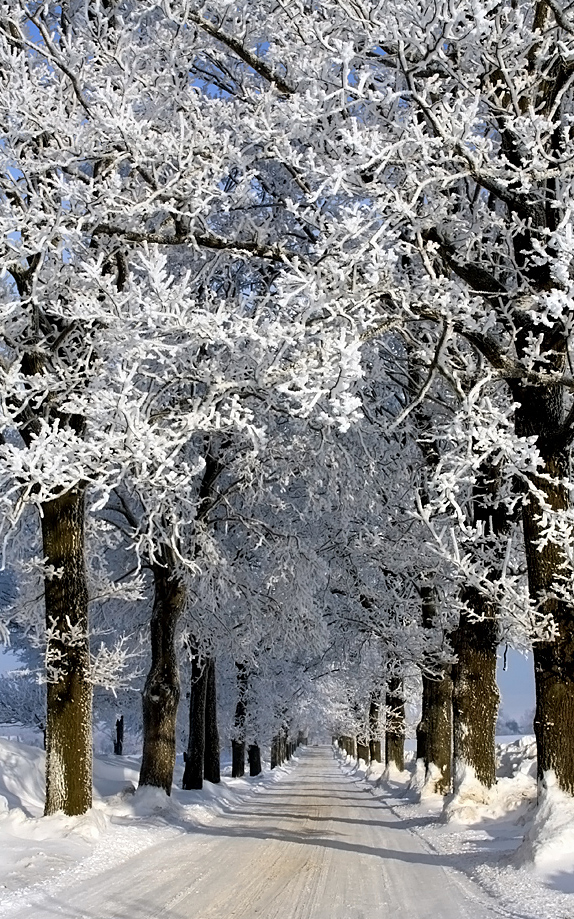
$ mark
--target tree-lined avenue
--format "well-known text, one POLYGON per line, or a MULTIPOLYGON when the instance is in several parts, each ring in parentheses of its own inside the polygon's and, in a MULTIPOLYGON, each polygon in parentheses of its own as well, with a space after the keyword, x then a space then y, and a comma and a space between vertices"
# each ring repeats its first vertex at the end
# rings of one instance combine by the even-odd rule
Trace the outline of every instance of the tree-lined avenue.
POLYGON ((207 826, 152 847, 112 869, 79 883, 76 876, 69 887, 61 887, 56 895, 41 894, 25 908, 10 914, 10 919, 52 918, 69 919, 164 919, 240 919, 259 916, 270 919, 372 919, 391 915, 396 919, 489 919, 500 913, 479 890, 448 864, 448 859, 429 850, 382 801, 374 798, 342 772, 328 747, 310 747, 301 754, 301 762, 278 782, 266 787, 207 826))

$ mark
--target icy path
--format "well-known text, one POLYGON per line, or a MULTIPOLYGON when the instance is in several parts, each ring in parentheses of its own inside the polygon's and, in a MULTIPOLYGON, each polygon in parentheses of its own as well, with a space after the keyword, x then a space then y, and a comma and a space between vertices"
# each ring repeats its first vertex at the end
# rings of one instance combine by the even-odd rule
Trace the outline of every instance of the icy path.
POLYGON ((73 882, 52 892, 35 890, 26 904, 7 914, 12 919, 216 919, 389 919, 492 919, 510 914, 498 908, 474 885, 449 866, 449 857, 434 854, 387 808, 342 774, 328 747, 305 750, 299 765, 279 782, 265 788, 207 826, 166 839, 84 881, 78 871, 73 882))

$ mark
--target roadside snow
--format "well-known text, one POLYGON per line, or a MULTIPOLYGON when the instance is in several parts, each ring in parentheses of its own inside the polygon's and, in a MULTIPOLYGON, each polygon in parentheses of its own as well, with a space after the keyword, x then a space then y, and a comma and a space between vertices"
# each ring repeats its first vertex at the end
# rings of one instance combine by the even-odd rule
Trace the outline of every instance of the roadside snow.
POLYGON ((340 757, 341 768, 393 810, 434 852, 449 856, 451 863, 470 877, 495 899, 503 915, 514 916, 520 915, 521 919, 572 919, 574 912, 574 800, 558 790, 553 773, 545 775, 545 785, 538 803, 537 798, 535 739, 532 735, 511 739, 504 739, 497 745, 499 766, 497 784, 487 795, 477 794, 471 774, 460 795, 444 799, 438 795, 421 794, 421 769, 412 758, 407 775, 388 775, 381 769, 369 772, 363 762, 358 765, 348 757, 340 757))
MULTIPOLYGON (((0 737, 0 918, 29 902, 33 891, 53 895, 123 864, 149 849, 188 835, 190 830, 210 827, 217 816, 229 820, 254 795, 286 776, 290 765, 251 780, 224 777, 218 787, 207 783, 202 792, 183 792, 178 786, 183 765, 179 764, 171 798, 155 788, 136 789, 139 765, 137 757, 96 756, 94 763, 94 808, 84 817, 68 818, 61 814, 43 818, 44 752, 37 748, 0 737)), ((559 790, 551 772, 545 778, 545 785, 537 805, 535 746, 532 737, 504 741, 499 747, 499 780, 485 801, 450 798, 445 807, 442 797, 422 792, 413 778, 417 764, 411 754, 404 772, 342 758, 339 766, 359 788, 366 789, 424 842, 429 852, 446 857, 450 866, 466 874, 493 898, 495 913, 527 919, 571 919, 574 913, 574 801, 559 790)), ((198 845, 205 845, 210 835, 198 838, 198 845)), ((381 806, 381 826, 386 824, 381 806)))
POLYGON ((260 788, 278 780, 288 770, 285 766, 256 778, 233 779, 224 775, 220 785, 205 784, 203 791, 183 791, 176 785, 181 783, 182 764, 178 764, 171 798, 158 788, 143 788, 136 791, 139 771, 138 757, 95 756, 94 761, 94 806, 87 815, 72 818, 59 814, 43 818, 45 754, 42 749, 0 737, 0 917, 25 901, 33 889, 54 892, 72 882, 76 876, 79 881, 98 874, 165 840, 184 834, 194 827, 209 825, 217 813, 224 813, 260 788))

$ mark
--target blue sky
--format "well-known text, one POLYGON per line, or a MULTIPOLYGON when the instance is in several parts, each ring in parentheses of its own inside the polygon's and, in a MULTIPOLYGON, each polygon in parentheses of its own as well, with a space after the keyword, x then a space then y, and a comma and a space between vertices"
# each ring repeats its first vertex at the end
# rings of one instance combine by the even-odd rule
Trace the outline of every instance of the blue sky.
POLYGON ((502 670, 502 652, 499 656, 497 679, 502 698, 501 706, 508 716, 519 719, 525 713, 535 708, 534 670, 532 654, 524 655, 509 649, 507 656, 507 671, 502 670))

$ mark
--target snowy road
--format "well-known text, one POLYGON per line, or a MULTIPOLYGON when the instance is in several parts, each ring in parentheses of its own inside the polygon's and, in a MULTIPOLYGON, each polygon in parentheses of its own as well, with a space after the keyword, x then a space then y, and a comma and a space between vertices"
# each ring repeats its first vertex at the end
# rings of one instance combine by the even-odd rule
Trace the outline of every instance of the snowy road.
POLYGON ((8 913, 11 919, 230 919, 388 919, 491 919, 509 915, 449 865, 448 856, 435 855, 386 807, 341 772, 329 748, 308 748, 302 755, 300 764, 280 781, 261 790, 207 826, 163 841, 84 881, 76 874, 74 882, 53 892, 36 890, 27 903, 8 913))

